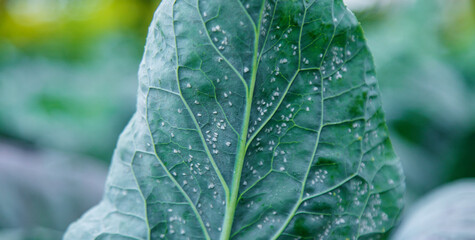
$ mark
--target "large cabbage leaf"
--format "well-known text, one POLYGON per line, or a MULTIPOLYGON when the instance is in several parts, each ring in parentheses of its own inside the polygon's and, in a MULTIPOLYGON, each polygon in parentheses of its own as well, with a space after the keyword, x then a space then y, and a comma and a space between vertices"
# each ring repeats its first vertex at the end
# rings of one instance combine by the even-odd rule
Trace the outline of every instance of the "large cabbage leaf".
POLYGON ((376 238, 384 235, 392 227, 400 212, 404 187, 401 167, 390 142, 382 108, 372 58, 356 19, 340 0, 163 0, 150 27, 143 61, 140 67, 137 111, 120 137, 108 178, 104 200, 70 227, 64 238, 69 239, 290 239, 302 238, 323 239, 351 239, 376 238))

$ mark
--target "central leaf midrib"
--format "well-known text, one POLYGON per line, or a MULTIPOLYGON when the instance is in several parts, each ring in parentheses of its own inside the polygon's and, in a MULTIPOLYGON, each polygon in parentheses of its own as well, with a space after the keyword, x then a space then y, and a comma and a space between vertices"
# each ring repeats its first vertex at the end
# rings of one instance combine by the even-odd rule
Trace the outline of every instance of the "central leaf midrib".
POLYGON ((221 240, 226 240, 230 239, 232 231, 232 227, 237 204, 240 183, 246 150, 247 140, 247 133, 248 131, 254 90, 257 77, 257 73, 259 62, 258 60, 259 56, 259 33, 262 22, 262 17, 265 7, 265 0, 263 0, 260 10, 257 27, 253 21, 250 21, 254 29, 254 44, 252 64, 252 71, 250 85, 246 90, 246 103, 241 134, 239 140, 237 151, 238 153, 236 158, 231 187, 230 192, 229 202, 227 203, 225 215, 223 223, 223 231, 221 235, 221 240))

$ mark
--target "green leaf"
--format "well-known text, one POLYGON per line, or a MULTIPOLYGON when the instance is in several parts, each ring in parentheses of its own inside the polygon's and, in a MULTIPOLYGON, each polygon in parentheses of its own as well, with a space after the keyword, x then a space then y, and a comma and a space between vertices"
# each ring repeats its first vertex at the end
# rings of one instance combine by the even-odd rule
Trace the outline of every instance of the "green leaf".
POLYGON ((413 206, 409 210, 407 216, 404 217, 401 225, 392 239, 397 240, 441 239, 466 240, 475 239, 475 179, 467 178, 451 183, 437 189, 421 199, 413 206))
POLYGON ((151 25, 144 56, 140 69, 137 111, 120 137, 107 182, 104 200, 69 228, 65 239, 294 239, 299 237, 332 239, 378 237, 391 228, 400 212, 404 187, 401 166, 392 148, 384 119, 372 58, 356 19, 340 0, 301 1, 291 0, 272 1, 268 0, 167 0, 162 2, 151 25))

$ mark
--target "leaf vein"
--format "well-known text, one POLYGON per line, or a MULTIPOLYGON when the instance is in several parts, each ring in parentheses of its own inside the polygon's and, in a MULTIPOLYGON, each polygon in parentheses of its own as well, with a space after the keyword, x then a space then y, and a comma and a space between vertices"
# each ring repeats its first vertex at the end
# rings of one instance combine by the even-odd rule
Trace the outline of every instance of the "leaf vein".
POLYGON ((207 37, 211 45, 218 54, 228 65, 235 73, 242 82, 247 92, 248 90, 248 85, 247 83, 241 74, 230 62, 219 50, 216 46, 212 40, 208 30, 207 27, 200 10, 199 3, 200 0, 196 0, 196 8, 204 29, 207 37))

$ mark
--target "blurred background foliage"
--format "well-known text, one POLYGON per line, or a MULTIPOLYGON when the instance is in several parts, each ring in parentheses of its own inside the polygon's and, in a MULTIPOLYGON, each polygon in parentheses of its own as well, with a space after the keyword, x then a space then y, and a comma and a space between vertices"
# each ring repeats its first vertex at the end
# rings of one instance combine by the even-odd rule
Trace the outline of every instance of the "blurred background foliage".
POLYGON ((158 1, 146 0, 137 1, 123 0, 2 0, 0 9, 0 135, 29 142, 35 145, 82 153, 109 161, 118 134, 134 110, 135 103, 136 73, 142 53, 148 26, 158 1))
MULTIPOLYGON (((0 0, 0 239, 59 239, 67 225, 100 199, 108 164, 119 134, 134 111, 138 66, 142 55, 148 26, 160 0, 0 0)), ((457 179, 475 177, 475 0, 347 0, 350 9, 354 10, 362 25, 374 57, 388 123, 394 145, 403 163, 407 178, 407 200, 409 209, 414 202, 434 188, 457 179)))

